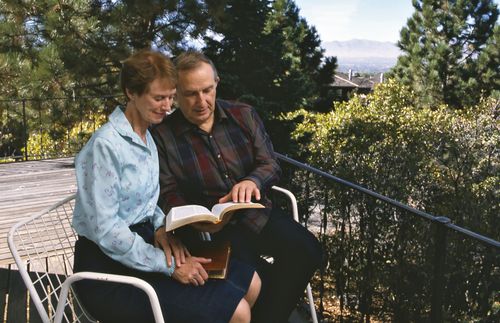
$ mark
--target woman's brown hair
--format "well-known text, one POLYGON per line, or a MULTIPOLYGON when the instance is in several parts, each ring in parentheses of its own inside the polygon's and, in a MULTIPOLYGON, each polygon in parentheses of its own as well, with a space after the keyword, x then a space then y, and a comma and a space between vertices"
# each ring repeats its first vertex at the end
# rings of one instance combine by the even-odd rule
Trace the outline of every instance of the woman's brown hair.
POLYGON ((176 70, 171 60, 165 55, 159 52, 151 50, 141 50, 123 61, 120 76, 120 85, 124 94, 128 100, 127 89, 131 92, 140 96, 148 91, 150 83, 157 79, 165 80, 171 83, 174 88, 178 80, 177 79, 176 70))

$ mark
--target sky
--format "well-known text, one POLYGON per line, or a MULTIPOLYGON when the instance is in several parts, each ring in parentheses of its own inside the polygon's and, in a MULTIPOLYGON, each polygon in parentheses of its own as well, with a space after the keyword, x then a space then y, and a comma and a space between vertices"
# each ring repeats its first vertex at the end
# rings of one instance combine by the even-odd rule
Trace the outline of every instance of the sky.
POLYGON ((362 39, 380 41, 387 41, 395 43, 399 38, 399 32, 414 11, 410 0, 295 0, 295 2, 300 9, 300 15, 307 19, 309 25, 315 26, 322 41, 343 41, 353 39, 362 39))
MULTIPOLYGON (((387 41, 395 43, 399 40, 399 33, 402 27, 406 25, 407 19, 413 14, 414 10, 410 0, 295 0, 295 2, 300 9, 300 15, 306 18, 308 24, 315 26, 322 41, 343 41, 353 39, 362 39, 378 41, 387 41)), ((500 0, 493 0, 498 5, 500 4, 500 0)))

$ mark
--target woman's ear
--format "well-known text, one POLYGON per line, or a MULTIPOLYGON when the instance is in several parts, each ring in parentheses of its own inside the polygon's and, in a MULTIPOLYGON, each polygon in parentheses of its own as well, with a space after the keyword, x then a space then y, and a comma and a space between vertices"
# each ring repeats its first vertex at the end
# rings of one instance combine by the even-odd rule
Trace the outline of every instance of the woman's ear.
POLYGON ((127 88, 126 87, 126 92, 127 100, 129 101, 133 101, 135 98, 135 94, 134 94, 127 88))

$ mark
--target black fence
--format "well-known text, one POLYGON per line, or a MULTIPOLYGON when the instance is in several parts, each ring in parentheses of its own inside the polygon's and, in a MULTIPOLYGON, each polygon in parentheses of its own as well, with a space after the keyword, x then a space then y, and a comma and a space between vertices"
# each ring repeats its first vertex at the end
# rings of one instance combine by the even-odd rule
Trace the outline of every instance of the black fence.
POLYGON ((500 318, 500 242, 457 225, 448 217, 432 215, 283 155, 277 154, 285 171, 282 186, 289 187, 298 197, 302 221, 319 234, 326 253, 326 264, 318 282, 313 288, 322 294, 320 308, 328 321, 344 321, 445 322, 466 321, 497 322, 500 318), (328 311, 326 306, 336 306, 336 311, 328 311))
MULTIPOLYGON (((281 186, 289 188, 298 197, 301 221, 320 237, 325 250, 325 266, 313 281, 313 289, 318 295, 320 315, 324 321, 374 321, 415 322, 470 321, 491 322, 500 321, 500 245, 497 241, 457 225, 446 217, 432 215, 282 155, 278 155, 284 170, 281 186)), ((73 156, 118 103, 119 98, 112 96, 98 97, 56 98, 48 100, 0 100, 0 155, 4 161, 13 161, 73 156)))
POLYGON ((110 95, 108 96, 90 96, 50 98, 36 99, 38 98, 0 100, 0 162, 22 161, 68 156, 78 152, 96 128, 105 121, 105 116, 109 114, 123 97, 110 95))

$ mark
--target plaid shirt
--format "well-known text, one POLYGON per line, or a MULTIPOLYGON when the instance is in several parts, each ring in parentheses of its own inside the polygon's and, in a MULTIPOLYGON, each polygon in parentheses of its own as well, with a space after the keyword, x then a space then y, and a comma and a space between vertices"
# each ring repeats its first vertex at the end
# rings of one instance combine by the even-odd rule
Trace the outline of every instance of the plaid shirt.
POLYGON ((157 145, 160 165, 160 193, 159 204, 166 215, 173 206, 197 204, 211 208, 220 198, 228 193, 236 183, 246 179, 254 181, 261 192, 261 202, 267 209, 252 209, 239 211, 242 221, 254 231, 259 232, 267 221, 271 202, 267 196, 271 186, 277 182, 281 171, 277 162, 271 142, 261 120, 251 106, 240 103, 216 100, 215 118, 211 133, 207 133, 185 119, 180 109, 165 118, 163 122, 153 128, 152 133, 157 145))

